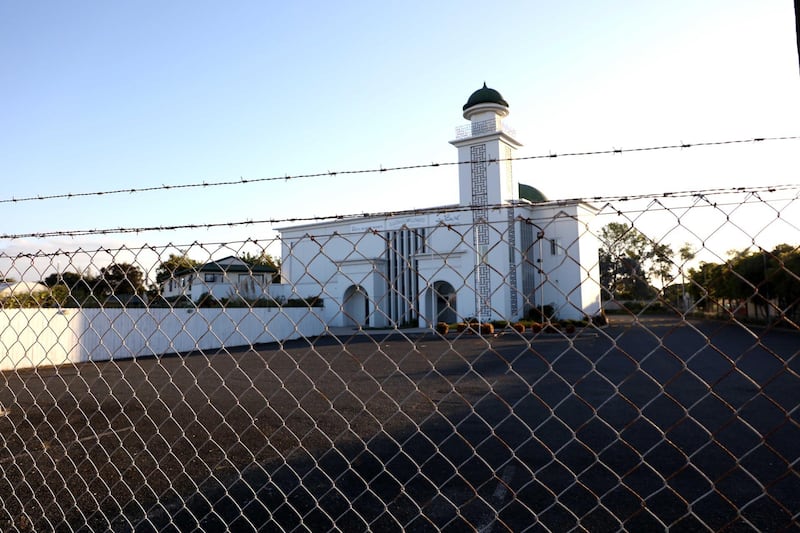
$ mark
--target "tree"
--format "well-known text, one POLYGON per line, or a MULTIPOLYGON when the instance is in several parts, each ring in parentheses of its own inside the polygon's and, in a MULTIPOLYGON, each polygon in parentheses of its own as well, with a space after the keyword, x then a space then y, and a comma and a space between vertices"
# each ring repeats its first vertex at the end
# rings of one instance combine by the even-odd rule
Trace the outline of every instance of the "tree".
POLYGON ((85 276, 79 273, 66 271, 68 272, 54 273, 49 275, 41 282, 49 287, 53 287, 57 285, 63 285, 71 288, 84 286, 88 289, 92 281, 92 276, 85 276))
POLYGON ((679 249, 679 254, 682 261, 681 267, 683 268, 687 262, 693 260, 696 256, 696 252, 691 244, 687 242, 679 249))
POLYGON ((748 301, 760 307, 763 318, 770 317, 770 308, 785 316, 795 316, 800 305, 800 249, 786 244, 777 245, 772 251, 763 250, 753 251, 748 249, 730 252, 731 258, 724 263, 701 263, 700 269, 690 269, 689 274, 692 283, 690 290, 694 296, 707 297, 712 301, 719 303, 727 301, 741 302, 748 301))
POLYGON ((681 309, 686 310, 687 305, 686 294, 686 283, 685 279, 686 265, 689 261, 693 260, 696 256, 696 252, 690 243, 686 242, 679 250, 681 262, 679 269, 681 277, 681 300, 679 306, 681 309))
POLYGON ((243 261, 253 266, 267 266, 275 268, 277 271, 280 267, 281 263, 281 259, 274 256, 263 251, 260 254, 256 255, 246 252, 239 258, 243 261))
POLYGON ((646 257, 650 260, 649 273, 659 278, 661 282, 662 287, 666 287, 671 280, 674 265, 673 258, 674 252, 668 244, 652 243, 652 247, 646 257))
POLYGON ((644 299, 653 297, 655 292, 650 283, 650 275, 655 275, 665 279, 672 264, 671 257, 673 252, 669 246, 657 243, 652 240, 635 228, 623 223, 611 222, 601 230, 600 239, 602 246, 599 253, 600 282, 607 295, 620 299, 644 299))
POLYGON ((184 254, 180 255, 170 254, 169 258, 165 261, 161 262, 156 271, 156 282, 158 285, 174 277, 175 273, 182 270, 194 269, 201 265, 201 263, 190 258, 184 254))
POLYGON ((50 288, 60 305, 70 307, 74 306, 81 307, 85 305, 92 300, 93 291, 97 284, 97 280, 90 275, 66 271, 68 272, 54 273, 49 275, 41 282, 50 288))
POLYGON ((67 307, 75 301, 73 296, 70 290, 66 285, 59 284, 51 287, 50 292, 51 297, 55 304, 60 307, 67 307))
POLYGON ((239 259, 252 266, 265 266, 274 268, 276 272, 273 276, 273 281, 279 281, 280 275, 281 259, 263 251, 257 255, 250 254, 249 252, 245 252, 239 259))
POLYGON ((771 253, 775 259, 769 270, 772 294, 777 298, 778 304, 786 316, 796 317, 800 308, 800 248, 783 244, 776 247, 771 253))
POLYGON ((95 286, 97 296, 106 298, 118 295, 127 295, 142 294, 145 289, 144 279, 145 280, 143 271, 137 266, 127 263, 113 263, 106 267, 103 267, 100 271, 100 275, 95 286))
POLYGON ((726 285, 726 274, 727 266, 715 263, 710 263, 702 262, 698 268, 690 268, 689 275, 690 282, 689 291, 693 299, 703 302, 704 306, 708 303, 709 299, 713 302, 718 302, 725 297, 728 292, 726 285))

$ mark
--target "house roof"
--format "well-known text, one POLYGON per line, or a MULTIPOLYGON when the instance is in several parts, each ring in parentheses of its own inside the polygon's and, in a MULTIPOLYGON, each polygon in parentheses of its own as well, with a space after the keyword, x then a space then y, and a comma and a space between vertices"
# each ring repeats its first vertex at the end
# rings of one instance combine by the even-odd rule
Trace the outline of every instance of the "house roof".
POLYGON ((278 272, 274 267, 263 265, 251 265, 234 256, 229 256, 221 259, 203 264, 193 268, 182 269, 174 273, 176 277, 188 274, 197 273, 266 273, 273 274, 278 272))

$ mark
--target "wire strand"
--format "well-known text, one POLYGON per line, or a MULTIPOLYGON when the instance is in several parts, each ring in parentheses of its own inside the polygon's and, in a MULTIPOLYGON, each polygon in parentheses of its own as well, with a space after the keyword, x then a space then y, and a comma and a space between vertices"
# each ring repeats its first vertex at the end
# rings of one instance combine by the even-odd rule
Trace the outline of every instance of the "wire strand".
POLYGON ((240 178, 236 180, 205 181, 197 183, 175 184, 165 184, 157 186, 124 188, 90 192, 66 193, 0 199, 0 204, 18 203, 42 200, 72 199, 87 197, 98 197, 125 194, 134 194, 161 191, 179 190, 251 184, 275 181, 289 181, 297 179, 380 173, 477 163, 491 163, 572 157, 578 157, 658 151, 663 150, 682 149, 773 141, 800 140, 800 135, 788 136, 760 137, 745 139, 676 144, 630 148, 614 148, 606 150, 543 154, 510 158, 490 158, 485 160, 433 163, 363 169, 334 171, 256 178, 240 178))
POLYGON ((374 218, 384 218, 439 213, 469 212, 484 209, 498 210, 514 206, 531 206, 546 207, 580 203, 599 203, 622 202, 662 198, 678 199, 676 198, 715 196, 730 194, 772 193, 782 191, 795 191, 795 200, 800 196, 800 184, 789 184, 755 187, 739 187, 724 189, 712 189, 662 193, 657 195, 651 194, 567 199, 533 203, 523 200, 513 204, 496 204, 485 206, 472 206, 454 205, 415 209, 353 214, 337 214, 321 216, 278 218, 210 223, 196 223, 142 227, 46 231, 15 234, 0 234, 0 239, 9 240, 28 238, 74 237, 97 235, 122 234, 134 234, 157 231, 165 231, 203 229, 207 230, 226 227, 232 228, 251 225, 304 223, 346 220, 356 221, 374 218))

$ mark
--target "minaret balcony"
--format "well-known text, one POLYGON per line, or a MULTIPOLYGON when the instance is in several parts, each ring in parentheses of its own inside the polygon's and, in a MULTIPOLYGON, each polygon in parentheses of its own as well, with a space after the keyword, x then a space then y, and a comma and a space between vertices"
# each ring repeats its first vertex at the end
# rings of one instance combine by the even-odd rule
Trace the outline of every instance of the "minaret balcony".
POLYGON ((503 121, 495 118, 480 121, 476 121, 456 127, 456 140, 460 140, 494 133, 505 133, 513 137, 516 135, 515 129, 511 128, 503 121))

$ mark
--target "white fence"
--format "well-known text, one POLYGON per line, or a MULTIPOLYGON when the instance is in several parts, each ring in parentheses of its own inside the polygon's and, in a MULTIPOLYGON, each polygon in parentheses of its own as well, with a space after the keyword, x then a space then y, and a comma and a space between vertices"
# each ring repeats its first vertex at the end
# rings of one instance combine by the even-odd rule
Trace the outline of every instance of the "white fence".
POLYGON ((92 361, 102 361, 201 350, 205 351, 316 336, 326 329, 320 317, 321 308, 304 308, 225 308, 153 309, 111 309, 97 308, 75 309, 13 309, 0 311, 0 371, 92 361))

